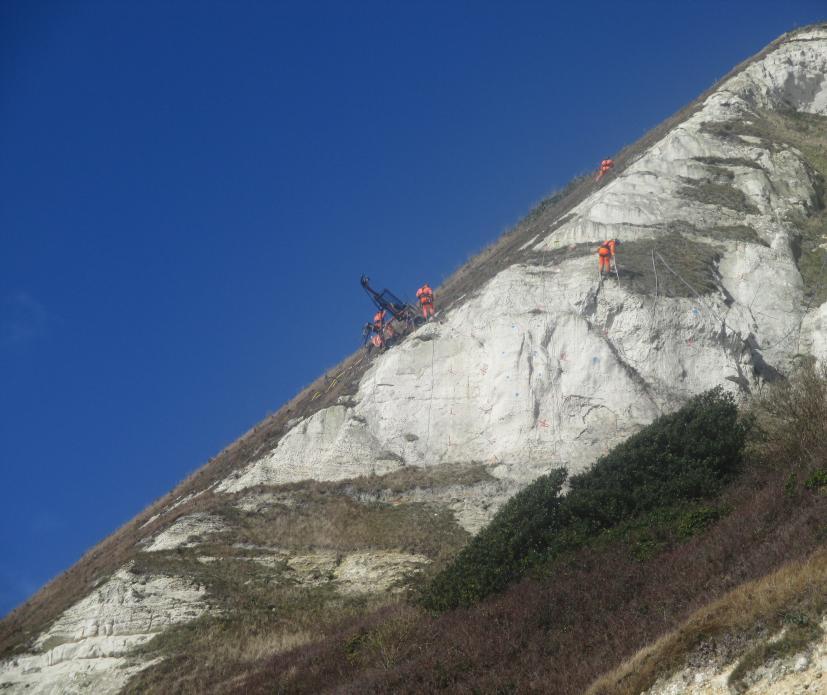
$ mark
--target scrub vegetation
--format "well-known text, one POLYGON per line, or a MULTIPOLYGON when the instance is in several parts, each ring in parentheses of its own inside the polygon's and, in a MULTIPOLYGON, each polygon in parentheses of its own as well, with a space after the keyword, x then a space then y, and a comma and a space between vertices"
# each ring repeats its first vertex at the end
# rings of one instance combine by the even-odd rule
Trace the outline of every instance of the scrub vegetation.
POLYGON ((697 181, 688 179, 687 184, 679 193, 686 198, 708 205, 725 208, 745 214, 756 214, 760 211, 747 197, 745 193, 731 184, 714 181, 697 181))
POLYGON ((414 602, 390 604, 330 628, 326 637, 238 668, 234 686, 251 691, 320 692, 335 684, 338 692, 417 692, 450 691, 583 693, 638 693, 678 667, 697 649, 710 658, 742 664, 734 679, 746 677, 762 655, 791 653, 818 637, 818 623, 825 610, 827 512, 820 477, 827 468, 827 376, 804 364, 793 380, 774 385, 738 413, 729 397, 717 391, 700 396, 673 415, 661 419, 608 454, 589 471, 571 479, 570 501, 559 495, 563 474, 552 472, 517 495, 444 571, 420 586, 414 602), (769 637, 786 628, 782 641, 769 637), (666 637, 647 647, 657 633, 666 637))
MULTIPOLYGON (((719 286, 716 265, 721 255, 720 250, 702 240, 704 235, 689 223, 671 223, 666 225, 665 232, 655 238, 621 242, 617 250, 616 260, 624 289, 641 295, 675 297, 691 297, 718 292, 719 286), (657 268, 657 283, 653 261, 653 254, 661 254, 675 273, 667 269, 660 258, 654 257, 657 268)), ((550 251, 525 253, 524 260, 540 265, 553 266, 566 261, 587 256, 595 259, 595 278, 597 271, 597 245, 592 243, 581 243, 550 251)), ((720 227, 708 235, 721 238, 720 227)), ((723 236, 733 238, 726 231, 723 236)), ((616 276, 611 274, 609 281, 616 276)), ((741 236, 745 233, 739 229, 741 236)))
POLYGON ((554 559, 585 546, 624 525, 630 527, 641 518, 670 520, 683 535, 704 517, 699 510, 685 507, 694 502, 715 498, 725 483, 739 471, 748 426, 740 421, 733 398, 718 390, 696 397, 675 414, 663 416, 600 459, 587 472, 571 477, 567 494, 561 495, 567 475, 562 468, 542 477, 513 497, 447 568, 436 577, 423 593, 422 604, 429 608, 441 610, 471 604, 507 586, 535 566, 553 564, 554 559))

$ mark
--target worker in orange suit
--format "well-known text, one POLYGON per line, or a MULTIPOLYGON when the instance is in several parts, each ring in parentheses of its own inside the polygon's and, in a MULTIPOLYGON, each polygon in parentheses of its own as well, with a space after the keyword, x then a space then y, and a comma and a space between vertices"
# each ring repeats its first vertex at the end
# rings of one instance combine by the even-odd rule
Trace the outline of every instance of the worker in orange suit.
POLYGON ((606 174, 613 168, 614 164, 613 160, 610 158, 606 158, 601 162, 599 170, 595 181, 600 181, 605 174, 606 174))
POLYGON ((417 291, 416 295, 419 300, 421 305, 423 318, 426 320, 432 319, 434 315, 434 295, 433 291, 427 282, 417 291))
POLYGON ((378 333, 382 335, 386 316, 386 310, 380 309, 374 316, 373 320, 373 324, 374 330, 378 333))
POLYGON ((612 262, 615 258, 616 248, 621 242, 617 239, 612 239, 604 242, 598 249, 599 273, 602 279, 603 273, 605 268, 606 273, 610 275, 612 270, 612 262))

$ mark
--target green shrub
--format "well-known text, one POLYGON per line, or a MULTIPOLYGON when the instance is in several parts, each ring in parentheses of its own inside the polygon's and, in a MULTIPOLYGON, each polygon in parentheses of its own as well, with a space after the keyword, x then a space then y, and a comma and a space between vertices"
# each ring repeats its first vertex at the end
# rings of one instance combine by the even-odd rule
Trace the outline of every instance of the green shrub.
POLYGON ((827 469, 822 468, 813 472, 805 482, 805 487, 810 490, 818 491, 827 486, 827 469))
MULTIPOLYGON (((494 592, 501 590, 531 567, 583 546, 622 524, 657 510, 674 507, 683 503, 714 497, 739 470, 749 424, 740 420, 733 397, 718 388, 695 397, 678 412, 660 418, 598 460, 590 470, 571 478, 568 495, 560 495, 567 474, 559 468, 537 480, 512 498, 456 558, 424 588, 420 601, 427 607, 440 610, 473 603, 494 592)), ((720 511, 699 507, 677 524, 678 535, 689 536, 711 523, 720 511)), ((658 541, 641 537, 636 542, 642 558, 656 552, 658 541)))
POLYGON ((571 519, 588 525, 595 530, 604 529, 649 510, 684 500, 699 499, 717 494, 724 483, 732 477, 740 464, 746 433, 746 424, 739 421, 734 398, 719 387, 696 397, 674 414, 663 416, 618 446, 595 464, 591 470, 572 478, 566 507, 571 519))
POLYGON ((680 536, 684 538, 688 538, 701 532, 723 516, 726 511, 720 507, 703 506, 685 513, 678 522, 677 531, 680 536))
POLYGON ((561 469, 556 469, 549 474, 542 476, 509 500, 486 527, 464 548, 453 562, 434 578, 424 591, 422 601, 427 607, 443 610, 459 605, 468 605, 493 592, 501 590, 521 574, 546 547, 548 530, 559 528, 560 494, 567 474, 561 469))

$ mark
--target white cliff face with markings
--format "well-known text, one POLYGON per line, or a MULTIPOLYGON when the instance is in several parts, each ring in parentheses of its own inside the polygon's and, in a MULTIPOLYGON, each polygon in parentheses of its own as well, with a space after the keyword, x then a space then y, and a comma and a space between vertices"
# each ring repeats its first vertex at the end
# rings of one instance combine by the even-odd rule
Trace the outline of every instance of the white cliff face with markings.
POLYGON ((500 272, 470 298, 377 359, 352 398, 299 422, 269 454, 219 484, 218 491, 233 492, 258 484, 284 483, 308 478, 339 479, 372 472, 383 473, 402 466, 478 461, 489 464, 494 475, 521 485, 556 464, 579 470, 660 413, 675 408, 688 397, 718 385, 745 392, 775 373, 787 373, 800 352, 827 358, 827 308, 806 306, 793 246, 797 232, 794 221, 812 213, 818 202, 816 174, 795 147, 749 135, 724 137, 715 125, 747 124, 769 108, 827 115, 827 30, 816 30, 792 38, 724 84, 694 113, 573 210, 550 231, 526 244, 526 259, 500 272), (625 241, 665 239, 656 261, 663 276, 673 272, 667 235, 671 223, 692 229, 695 240, 712 245, 718 254, 719 291, 685 299, 634 293, 621 281, 598 282, 594 256, 575 258, 550 267, 542 257, 566 246, 618 238, 625 241), (708 185, 732 197, 718 204, 685 193, 708 185), (736 227, 754 229, 753 240, 737 240, 720 231, 736 227))
MULTIPOLYGON (((819 180, 805 153, 783 139, 764 137, 758 127, 767 114, 827 116, 827 29, 795 34, 725 83, 694 112, 562 218, 553 221, 514 254, 513 263, 373 362, 353 395, 294 423, 271 450, 214 486, 183 497, 148 521, 162 529, 135 550, 144 553, 181 553, 220 537, 233 518, 198 510, 175 519, 172 510, 199 497, 308 479, 338 480, 410 466, 482 463, 493 476, 466 486, 425 487, 388 494, 394 502, 427 503, 449 509, 464 528, 476 532, 512 493, 555 465, 577 472, 664 411, 673 410, 691 396, 718 385, 743 394, 777 373, 787 373, 800 353, 827 361, 827 306, 807 301, 795 243, 802 222, 819 206, 819 180), (686 288, 683 297, 645 291, 624 272, 624 245, 619 250, 621 277, 598 282, 595 249, 607 237, 651 245, 653 272, 686 288), (696 294, 673 247, 676 231, 715 251, 716 290, 696 294), (560 251, 592 246, 587 255, 560 251)), ((125 567, 65 612, 23 654, 0 663, 0 690, 32 693, 117 692, 147 661, 132 651, 168 627, 205 613, 207 590, 179 577, 135 576, 125 567)), ((390 592, 429 561, 425 556, 394 551, 338 553, 331 548, 236 559, 272 566, 299 584, 328 581, 344 594, 372 588, 390 592)), ((250 513, 273 502, 273 492, 252 491, 239 500, 226 497, 226 504, 250 513)), ((278 492, 280 503, 290 502, 290 490, 278 492)), ((204 564, 220 559, 203 554, 204 564)))

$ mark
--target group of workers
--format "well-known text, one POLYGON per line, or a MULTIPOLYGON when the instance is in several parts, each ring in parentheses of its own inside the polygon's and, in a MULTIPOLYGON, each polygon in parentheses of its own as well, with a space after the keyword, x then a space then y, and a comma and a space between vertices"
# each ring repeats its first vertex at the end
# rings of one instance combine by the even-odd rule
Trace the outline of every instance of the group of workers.
MULTIPOLYGON (((389 316, 388 312, 384 309, 379 309, 375 314, 372 321, 365 324, 363 334, 366 348, 370 351, 374 348, 382 350, 392 346, 397 336, 392 325, 393 316, 389 316)), ((617 274, 615 262, 616 249, 622 243, 617 238, 604 241, 598 249, 598 269, 601 282, 605 274, 611 276, 613 270, 617 274)), ((432 320, 435 314, 433 290, 426 281, 416 292, 416 297, 420 304, 423 319, 427 321, 432 320)), ((599 182, 614 166, 614 161, 608 157, 601 161, 595 181, 599 182)))
MULTIPOLYGON (((365 345, 369 352, 374 348, 382 350, 392 346, 397 337, 392 324, 393 316, 383 309, 379 309, 374 316, 372 322, 365 324, 363 331, 365 345)), ((420 304, 423 320, 428 321, 433 319, 435 314, 434 301, 434 291, 426 281, 417 291, 416 296, 420 304)))
MULTIPOLYGON (((615 258, 616 248, 621 242, 617 239, 611 239, 603 242, 598 249, 598 269, 601 282, 604 274, 611 275, 615 258)), ((595 181, 599 182, 603 177, 609 173, 614 166, 614 161, 608 157, 601 161, 595 181)), ((616 266, 614 266, 615 273, 617 274, 616 266)))

